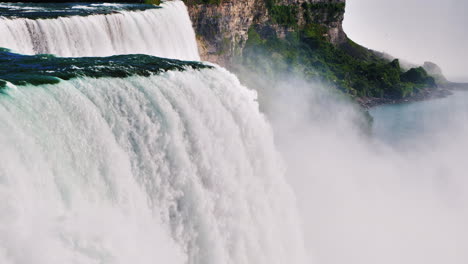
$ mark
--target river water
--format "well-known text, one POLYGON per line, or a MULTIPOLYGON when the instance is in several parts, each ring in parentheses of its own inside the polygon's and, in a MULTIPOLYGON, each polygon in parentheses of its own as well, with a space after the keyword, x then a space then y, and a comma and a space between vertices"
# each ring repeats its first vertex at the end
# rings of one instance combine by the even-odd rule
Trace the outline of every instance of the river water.
POLYGON ((462 91, 458 91, 452 96, 440 99, 402 104, 388 105, 379 106, 371 109, 370 112, 374 119, 373 130, 375 137, 387 143, 401 147, 418 141, 425 138, 430 138, 440 136, 448 133, 447 129, 461 124, 467 120, 468 116, 468 92, 462 91))

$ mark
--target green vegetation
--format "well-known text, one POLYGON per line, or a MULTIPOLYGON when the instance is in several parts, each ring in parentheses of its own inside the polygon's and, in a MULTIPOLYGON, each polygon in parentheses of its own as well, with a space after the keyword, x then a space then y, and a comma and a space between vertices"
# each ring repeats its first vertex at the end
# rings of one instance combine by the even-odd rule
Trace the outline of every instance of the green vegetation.
POLYGON ((183 0, 183 1, 187 6, 203 4, 214 5, 220 5, 222 2, 222 0, 183 0))
POLYGON ((273 24, 286 26, 291 30, 285 38, 279 38, 270 32, 261 34, 262 30, 249 29, 249 37, 243 54, 242 63, 273 78, 276 72, 299 73, 312 79, 324 81, 335 86, 345 93, 361 97, 368 96, 372 97, 401 98, 408 96, 424 87, 435 87, 435 80, 422 68, 411 69, 405 73, 401 68, 398 60, 388 61, 380 57, 373 52, 349 40, 338 47, 332 45, 327 39, 328 24, 340 21, 345 10, 345 3, 328 2, 312 3, 303 3, 300 7, 292 5, 278 5, 278 0, 265 0, 273 24), (305 25, 299 24, 300 13, 304 19, 305 25))
MULTIPOLYGON (((304 15, 305 23, 325 22, 329 22, 336 21, 339 16, 344 13, 345 9, 345 3, 309 3, 305 2, 301 4, 302 11, 300 10, 304 15)), ((277 0, 265 0, 266 6, 272 19, 274 23, 285 26, 293 26, 297 25, 297 20, 299 12, 299 6, 289 5, 277 5, 277 0)))
POLYGON ((161 0, 144 0, 144 3, 147 4, 159 5, 161 4, 161 0))
POLYGON ((332 16, 338 14, 342 14, 344 13, 346 4, 342 2, 340 3, 336 3, 330 2, 326 3, 322 2, 316 3, 310 3, 304 2, 301 6, 303 7, 302 8, 309 11, 316 12, 319 10, 323 11, 332 16))
POLYGON ((274 23, 276 23, 280 25, 289 26, 293 26, 297 24, 297 20, 298 12, 297 7, 293 6, 283 5, 275 5, 271 7, 270 11, 270 15, 274 23))
POLYGON ((404 72, 400 67, 398 60, 390 61, 384 60, 365 48, 356 44, 350 40, 340 47, 336 47, 326 40, 326 28, 318 24, 309 24, 304 27, 290 33, 283 39, 273 36, 263 36, 254 28, 249 29, 249 37, 244 52, 242 63, 248 67, 257 70, 273 78, 276 72, 300 73, 311 79, 324 81, 334 85, 342 91, 355 96, 365 96, 395 98, 403 98, 423 87, 435 87, 434 79, 428 75, 423 68, 417 68, 404 72))
POLYGON ((313 23, 318 20, 323 21, 329 22, 336 21, 338 17, 345 13, 345 3, 310 3, 304 2, 301 6, 304 12, 304 17, 307 23, 313 23))

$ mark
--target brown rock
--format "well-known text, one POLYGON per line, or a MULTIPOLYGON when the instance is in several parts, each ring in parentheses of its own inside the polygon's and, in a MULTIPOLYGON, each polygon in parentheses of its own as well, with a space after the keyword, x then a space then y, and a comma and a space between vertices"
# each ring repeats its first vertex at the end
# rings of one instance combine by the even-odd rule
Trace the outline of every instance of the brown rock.
MULTIPOLYGON (((272 20, 266 5, 266 0, 222 0, 220 4, 188 4, 189 11, 197 37, 200 53, 203 60, 213 62, 223 66, 227 66, 235 56, 241 55, 246 42, 248 38, 248 31, 251 26, 256 26, 260 28, 267 28, 271 30, 279 37, 284 37, 288 31, 294 30, 294 28, 275 24, 272 20)), ((344 16, 344 12, 337 13, 332 17, 323 10, 317 10, 312 16, 313 22, 321 25, 327 27, 327 32, 326 36, 330 42, 336 45, 346 42, 347 39, 342 27, 342 23, 344 16)), ((318 3, 344 3, 346 0, 278 0, 275 5, 286 5, 296 7, 298 11, 297 18, 299 27, 305 25, 305 11, 302 7, 303 3, 309 4, 318 3)))

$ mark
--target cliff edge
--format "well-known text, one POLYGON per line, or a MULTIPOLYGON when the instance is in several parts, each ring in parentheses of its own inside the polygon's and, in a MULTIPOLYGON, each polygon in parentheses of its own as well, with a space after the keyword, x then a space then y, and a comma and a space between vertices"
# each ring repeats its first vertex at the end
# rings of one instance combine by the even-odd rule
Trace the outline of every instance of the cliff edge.
POLYGON ((273 34, 283 39, 288 33, 312 23, 321 25, 325 27, 327 40, 336 45, 344 44, 347 39, 342 27, 345 10, 345 0, 183 0, 187 5, 196 32, 202 58, 209 61, 225 66, 231 62, 234 57, 242 56, 244 48, 248 39, 248 30, 254 26, 262 31, 264 35, 273 34))
POLYGON ((436 80, 422 67, 407 69, 402 68, 398 59, 389 59, 376 52, 359 45, 348 38, 342 27, 346 5, 345 0, 184 0, 188 8, 196 34, 202 59, 219 64, 233 70, 240 65, 245 70, 257 73, 271 80, 276 78, 276 73, 299 74, 304 78, 329 84, 354 98, 373 98, 400 99, 414 96, 421 91, 437 88, 436 80))

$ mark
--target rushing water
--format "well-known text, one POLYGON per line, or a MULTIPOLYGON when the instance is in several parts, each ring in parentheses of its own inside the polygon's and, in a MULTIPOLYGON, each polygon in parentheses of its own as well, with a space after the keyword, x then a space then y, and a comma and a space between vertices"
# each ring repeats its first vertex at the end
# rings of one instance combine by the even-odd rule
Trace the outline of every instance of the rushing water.
POLYGON ((122 78, 136 75, 145 76, 149 76, 167 71, 174 70, 213 68, 212 66, 197 62, 190 62, 171 59, 166 59, 145 55, 117 55, 109 57, 91 57, 69 58, 56 57, 52 55, 26 55, 16 54, 4 49, 0 49, 0 89, 6 87, 8 83, 16 85, 20 85, 33 84, 33 85, 58 83, 62 80, 67 80, 83 76, 98 78, 101 77, 111 77, 122 78))
MULTIPOLYGON (((54 54, 59 56, 72 57, 95 56, 109 56, 119 54, 144 54, 186 60, 200 60, 194 34, 185 5, 180 1, 170 1, 165 3, 158 9, 151 8, 144 11, 136 12, 128 10, 114 13, 112 8, 104 9, 111 14, 103 14, 98 10, 96 15, 89 15, 89 9, 78 6, 72 16, 61 16, 55 19, 37 18, 33 19, 26 17, 21 13, 15 18, 11 17, 0 17, 0 47, 7 48, 22 54, 54 54)), ((60 10, 53 13, 62 14, 60 10)), ((18 12, 14 8, 12 12, 18 12)))
POLYGON ((234 76, 221 69, 172 71, 153 77, 105 78, 79 78, 53 85, 11 87, 0 98, 0 146, 0 195, 2 202, 0 209, 0 263, 152 263, 156 260, 168 263, 293 263, 300 263, 302 254, 298 221, 292 195, 284 181, 281 163, 274 147, 271 132, 255 101, 255 93, 241 86, 234 76))
POLYGON ((404 105, 382 106, 371 110, 375 125, 371 137, 360 128, 367 122, 356 106, 322 87, 285 76, 283 81, 257 87, 262 97, 263 108, 273 127, 259 110, 256 92, 241 85, 237 77, 216 65, 175 60, 199 60, 195 38, 186 8, 182 2, 173 0, 156 9, 145 6, 1 4, 0 10, 4 15, 0 20, 0 198, 0 264, 125 264, 129 263, 220 264, 375 264, 465 264, 468 260, 468 186, 466 159, 468 155, 468 93, 460 93, 448 98, 404 105))
POLYGON ((14 3, 0 3, 0 17, 12 19, 17 18, 43 19, 50 18, 56 18, 68 16, 80 16, 99 15, 120 13, 123 11, 142 11, 150 9, 156 9, 160 7, 153 5, 135 4, 103 3, 80 3, 76 2, 68 3, 25 3, 18 2, 14 3))
POLYGON ((181 1, 163 3, 162 8, 93 15, 80 15, 40 18, 9 17, 0 19, 0 45, 26 54, 51 53, 55 55, 23 55, 0 49, 0 200, 0 263, 5 264, 93 264, 164 263, 183 264, 262 264, 305 263, 305 253, 299 219, 294 196, 284 177, 284 166, 274 145, 272 131, 258 105, 255 92, 244 87, 234 75, 217 66, 154 57, 150 55, 182 59, 198 60, 197 46, 187 11, 181 1), (122 55, 107 57, 82 57, 123 54, 144 53, 149 55, 122 55), (61 58, 56 56, 80 56, 76 58, 61 58))

